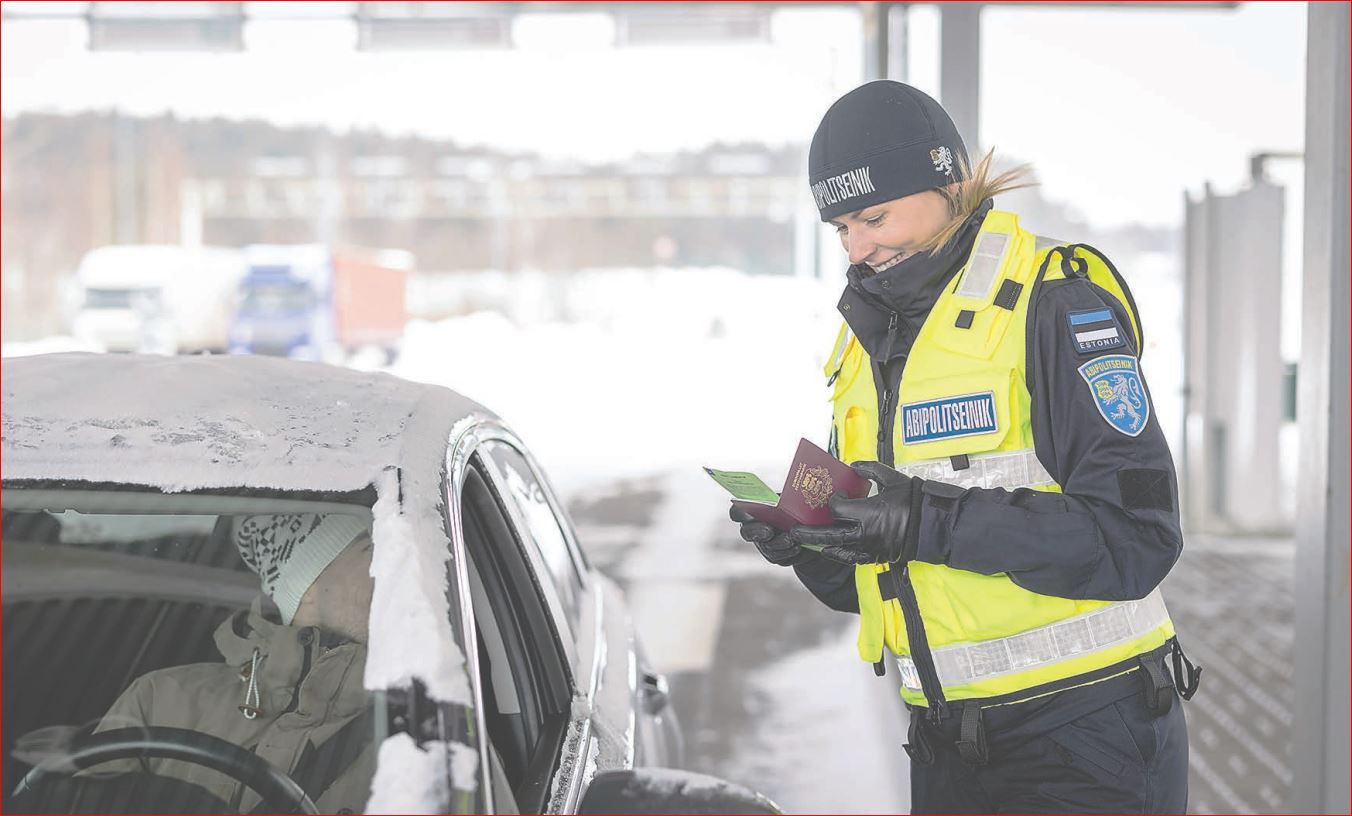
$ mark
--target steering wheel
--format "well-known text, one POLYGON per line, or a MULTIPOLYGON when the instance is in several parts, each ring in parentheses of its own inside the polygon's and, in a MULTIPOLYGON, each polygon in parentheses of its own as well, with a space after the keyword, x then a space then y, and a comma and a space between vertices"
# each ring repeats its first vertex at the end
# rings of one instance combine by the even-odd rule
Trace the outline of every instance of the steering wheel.
POLYGON ((74 740, 68 753, 63 754, 62 770, 47 768, 41 762, 29 771, 14 790, 14 797, 37 788, 49 775, 74 773, 109 761, 124 759, 157 758, 173 759, 197 764, 225 774, 243 783, 258 793, 269 811, 315 815, 319 812, 311 797, 290 777, 255 754, 235 744, 211 735, 186 729, 155 726, 117 729, 80 737, 74 740))

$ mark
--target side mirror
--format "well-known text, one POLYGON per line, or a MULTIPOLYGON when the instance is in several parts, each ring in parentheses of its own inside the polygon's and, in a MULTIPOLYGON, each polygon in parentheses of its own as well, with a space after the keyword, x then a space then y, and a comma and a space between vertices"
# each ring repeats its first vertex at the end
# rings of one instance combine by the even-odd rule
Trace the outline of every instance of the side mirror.
POLYGON ((714 777, 692 772, 661 768, 638 768, 597 773, 583 796, 578 813, 585 814, 777 814, 783 813, 773 801, 743 786, 714 777))

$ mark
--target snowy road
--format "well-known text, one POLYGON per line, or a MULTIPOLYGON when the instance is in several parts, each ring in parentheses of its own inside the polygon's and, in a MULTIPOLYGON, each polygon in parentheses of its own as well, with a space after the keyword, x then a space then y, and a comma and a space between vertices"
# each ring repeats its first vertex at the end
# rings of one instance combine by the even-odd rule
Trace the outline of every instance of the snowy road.
POLYGON ((572 497, 570 510, 593 563, 625 585, 638 629, 657 669, 667 674, 687 740, 687 767, 746 784, 771 796, 788 812, 896 813, 909 811, 909 779, 904 751, 905 713, 892 678, 879 679, 854 654, 855 618, 825 609, 802 588, 789 570, 772 567, 738 537, 718 488, 698 469, 683 470, 601 486, 572 497))

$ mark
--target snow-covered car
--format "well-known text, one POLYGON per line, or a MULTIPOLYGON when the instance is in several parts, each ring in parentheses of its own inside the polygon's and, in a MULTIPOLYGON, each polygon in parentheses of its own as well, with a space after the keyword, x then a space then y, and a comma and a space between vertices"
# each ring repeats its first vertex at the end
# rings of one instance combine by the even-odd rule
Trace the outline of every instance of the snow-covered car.
POLYGON ((680 771, 680 739, 663 678, 648 668, 617 586, 590 567, 553 489, 519 438, 489 410, 449 389, 311 363, 252 357, 55 354, 3 361, 3 810, 59 812, 778 812, 764 797, 722 780, 680 771))

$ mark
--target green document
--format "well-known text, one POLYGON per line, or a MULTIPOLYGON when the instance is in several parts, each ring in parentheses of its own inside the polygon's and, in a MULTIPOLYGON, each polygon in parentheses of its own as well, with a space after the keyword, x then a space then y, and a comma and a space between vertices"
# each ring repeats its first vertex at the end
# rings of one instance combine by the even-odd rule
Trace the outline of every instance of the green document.
POLYGON ((754 474, 747 472, 736 472, 722 471, 706 467, 703 469, 717 482, 737 499, 741 500, 774 504, 778 502, 779 495, 754 474))

